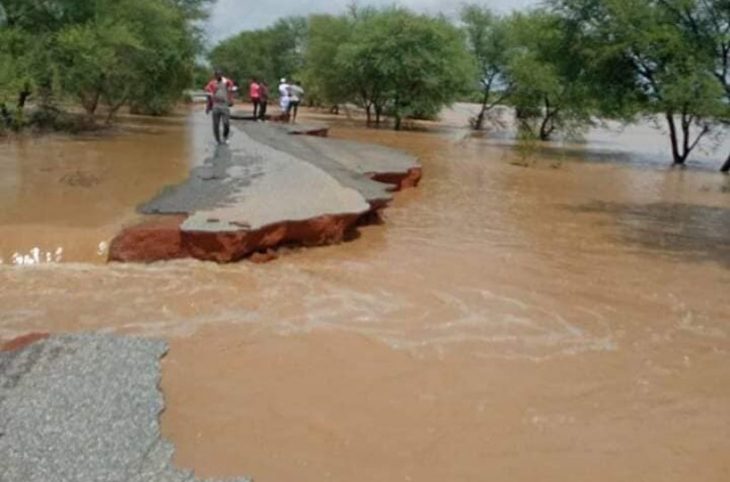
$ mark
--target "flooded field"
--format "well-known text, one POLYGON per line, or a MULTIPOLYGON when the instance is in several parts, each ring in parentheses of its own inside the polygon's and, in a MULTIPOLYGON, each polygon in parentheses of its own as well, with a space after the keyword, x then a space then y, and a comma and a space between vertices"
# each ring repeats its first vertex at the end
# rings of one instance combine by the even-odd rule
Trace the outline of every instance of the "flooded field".
POLYGON ((2 141, 0 153, 0 339, 34 331, 95 330, 163 337, 171 341, 162 379, 167 405, 162 426, 178 447, 177 462, 206 476, 253 475, 258 482, 303 481, 657 481, 724 481, 730 479, 730 228, 730 182, 704 154, 689 170, 670 169, 662 155, 664 137, 645 127, 590 133, 587 144, 548 149, 515 147, 501 138, 471 136, 454 117, 424 131, 397 133, 309 114, 334 123, 332 137, 365 140, 407 150, 422 158, 425 178, 418 189, 403 192, 384 214, 384 224, 361 228, 358 239, 333 247, 289 251, 274 263, 220 266, 189 261, 143 266, 103 265, 105 245, 123 224, 135 221, 134 207, 168 183, 179 182, 210 148, 205 117, 197 113, 156 122, 130 118, 118 135, 71 140, 61 137, 2 141), (34 260, 34 247, 42 264, 11 266, 14 253, 34 260))

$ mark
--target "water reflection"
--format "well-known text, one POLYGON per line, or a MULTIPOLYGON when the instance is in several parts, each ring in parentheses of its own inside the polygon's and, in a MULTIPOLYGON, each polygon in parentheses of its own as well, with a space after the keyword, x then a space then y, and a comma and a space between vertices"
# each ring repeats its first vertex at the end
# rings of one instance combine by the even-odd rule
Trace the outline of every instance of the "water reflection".
POLYGON ((599 202, 594 202, 574 209, 579 212, 599 213, 609 215, 619 226, 622 242, 636 245, 640 248, 683 257, 690 260, 716 262, 730 268, 730 208, 691 205, 667 202, 639 205, 599 202))

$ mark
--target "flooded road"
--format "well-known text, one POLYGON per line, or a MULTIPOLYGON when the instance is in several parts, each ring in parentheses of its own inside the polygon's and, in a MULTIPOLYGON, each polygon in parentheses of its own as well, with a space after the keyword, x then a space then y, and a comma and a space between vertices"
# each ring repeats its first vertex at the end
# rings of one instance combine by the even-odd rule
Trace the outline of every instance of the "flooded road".
MULTIPOLYGON (((61 248, 61 260, 68 262, 105 262, 105 253, 99 249, 99 243, 107 243, 118 233, 120 225, 135 220, 135 208, 141 201, 157 193, 163 184, 180 182, 187 177, 191 161, 199 157, 195 138, 188 135, 196 132, 187 114, 160 120, 151 120, 140 117, 126 118, 117 132, 87 135, 74 138, 65 136, 23 137, 14 140, 0 139, 0 260, 11 263, 13 254, 28 255, 35 247, 43 254, 52 252, 55 261, 57 249, 61 248)), ((44 263, 46 256, 39 256, 44 263)))
POLYGON ((359 239, 338 246, 288 252, 273 264, 220 266, 187 261, 149 266, 100 265, 99 246, 135 217, 132 210, 165 183, 177 182, 208 148, 204 119, 198 114, 106 138, 75 141, 54 138, 2 145, 0 152, 0 255, 63 247, 64 263, 0 268, 0 338, 32 331, 96 330, 166 337, 172 345, 162 375, 167 402, 162 428, 178 447, 176 462, 205 476, 253 475, 257 481, 586 481, 722 481, 730 479, 730 319, 730 180, 704 169, 675 170, 622 157, 610 163, 611 152, 589 144, 577 151, 529 152, 450 128, 401 133, 367 130, 344 121, 336 124, 331 136, 375 142, 407 150, 422 159, 425 177, 419 189, 403 192, 384 214, 384 224, 361 228, 359 239))

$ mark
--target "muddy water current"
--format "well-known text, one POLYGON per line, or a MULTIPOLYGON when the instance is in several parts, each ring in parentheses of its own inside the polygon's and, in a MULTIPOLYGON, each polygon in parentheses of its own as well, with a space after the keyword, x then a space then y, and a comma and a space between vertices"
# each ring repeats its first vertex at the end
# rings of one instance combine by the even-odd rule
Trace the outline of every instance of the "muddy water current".
POLYGON ((143 266, 103 265, 106 245, 120 227, 137 219, 133 209, 165 184, 177 182, 211 149, 204 117, 198 112, 161 121, 127 118, 116 134, 82 138, 50 137, 2 141, 0 154, 0 339, 29 332, 94 330, 167 338, 171 348, 163 364, 163 388, 167 404, 162 427, 178 447, 176 462, 205 476, 253 475, 257 481, 627 481, 730 481, 730 179, 711 170, 717 166, 701 159, 688 170, 670 169, 656 159, 665 139, 653 131, 593 132, 587 144, 548 148, 516 146, 494 137, 473 137, 453 121, 406 133, 364 129, 355 123, 333 120, 332 137, 371 141, 407 150, 422 159, 425 177, 419 189, 402 192, 383 215, 383 224, 362 227, 356 240, 333 247, 288 251, 272 264, 215 265, 189 261, 143 266))

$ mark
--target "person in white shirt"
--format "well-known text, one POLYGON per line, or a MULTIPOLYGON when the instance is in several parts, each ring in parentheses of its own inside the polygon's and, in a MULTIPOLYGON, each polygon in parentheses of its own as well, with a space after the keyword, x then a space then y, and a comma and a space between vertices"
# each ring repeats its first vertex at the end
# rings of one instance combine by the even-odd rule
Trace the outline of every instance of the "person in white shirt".
POLYGON ((287 82, 287 78, 281 78, 278 88, 279 94, 279 103, 281 111, 281 120, 288 120, 290 98, 289 93, 290 86, 287 82))
POLYGON ((278 87, 280 97, 284 97, 289 91, 289 85, 287 82, 286 78, 282 78, 278 87))
POLYGON ((285 91, 280 97, 281 120, 288 120, 290 101, 289 91, 285 91))
POLYGON ((301 102, 302 98, 304 94, 304 90, 297 81, 293 81, 289 87, 290 100, 288 112, 290 119, 292 123, 296 122, 296 118, 298 113, 298 108, 301 102))

